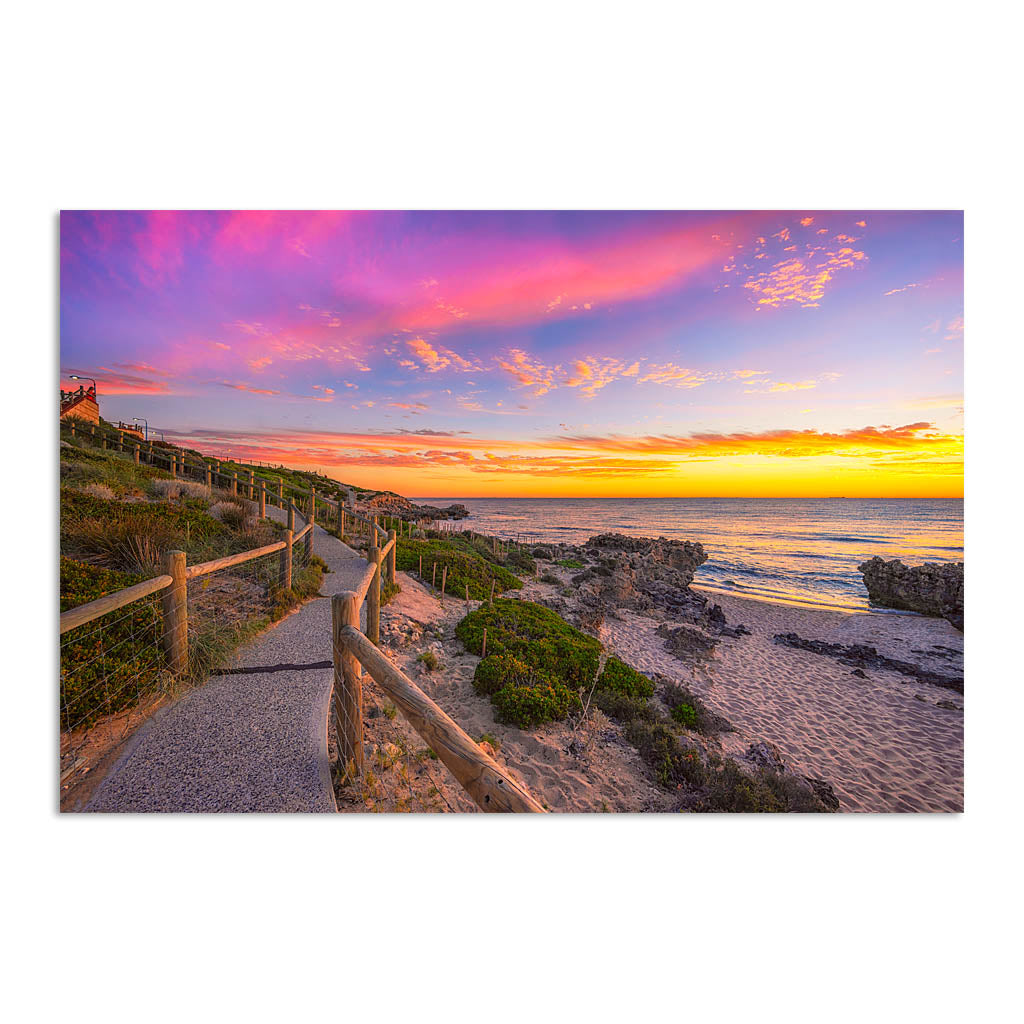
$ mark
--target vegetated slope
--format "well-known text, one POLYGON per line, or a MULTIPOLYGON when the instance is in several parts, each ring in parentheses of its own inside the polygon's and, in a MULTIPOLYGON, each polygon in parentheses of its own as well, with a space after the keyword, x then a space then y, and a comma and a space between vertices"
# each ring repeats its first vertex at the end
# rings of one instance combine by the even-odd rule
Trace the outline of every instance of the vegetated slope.
POLYGON ((490 597, 492 583, 497 594, 522 587, 522 581, 505 568, 487 559, 473 549, 429 533, 426 539, 400 538, 397 543, 396 566, 399 571, 418 572, 421 557, 424 579, 429 582, 434 581, 437 588, 441 588, 445 569, 447 569, 446 592, 456 598, 464 598, 468 586, 470 600, 486 600, 490 597))
POLYGON ((624 738, 635 747, 661 786, 678 794, 680 810, 748 812, 822 811, 829 810, 806 780, 771 766, 744 770, 734 759, 722 757, 709 740, 732 727, 706 707, 698 696, 680 684, 662 680, 658 696, 669 711, 667 715, 655 701, 656 682, 614 657, 608 657, 599 673, 601 648, 599 641, 575 629, 552 610, 531 602, 505 599, 481 607, 460 620, 455 633, 469 651, 481 655, 486 628, 486 654, 476 667, 473 683, 477 692, 490 697, 499 720, 527 729, 585 713, 591 702, 622 725, 624 738))

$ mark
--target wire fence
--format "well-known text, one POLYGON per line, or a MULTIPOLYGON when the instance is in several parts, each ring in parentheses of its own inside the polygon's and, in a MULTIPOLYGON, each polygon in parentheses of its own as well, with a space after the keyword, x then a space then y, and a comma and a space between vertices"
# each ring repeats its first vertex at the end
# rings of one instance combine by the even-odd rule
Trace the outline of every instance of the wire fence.
POLYGON ((60 638, 60 781, 88 771, 114 740, 118 741, 137 723, 152 700, 168 692, 173 685, 164 638, 164 609, 170 599, 166 590, 143 598, 64 633, 60 638))
POLYGON ((189 677, 202 680, 212 669, 226 663, 239 643, 277 617, 288 606, 282 595, 281 552, 272 553, 189 579, 186 585, 189 677))

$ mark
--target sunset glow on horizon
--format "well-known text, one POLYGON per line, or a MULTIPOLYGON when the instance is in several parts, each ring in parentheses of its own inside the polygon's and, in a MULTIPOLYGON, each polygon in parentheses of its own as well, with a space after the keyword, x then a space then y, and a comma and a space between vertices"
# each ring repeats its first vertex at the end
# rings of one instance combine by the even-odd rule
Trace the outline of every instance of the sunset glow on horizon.
POLYGON ((208 453, 317 470, 350 483, 417 496, 570 496, 961 497, 963 493, 963 218, 960 212, 786 211, 782 212, 374 213, 300 212, 66 212, 61 215, 61 375, 66 388, 73 373, 98 380, 101 414, 109 420, 145 418, 168 439, 208 453))

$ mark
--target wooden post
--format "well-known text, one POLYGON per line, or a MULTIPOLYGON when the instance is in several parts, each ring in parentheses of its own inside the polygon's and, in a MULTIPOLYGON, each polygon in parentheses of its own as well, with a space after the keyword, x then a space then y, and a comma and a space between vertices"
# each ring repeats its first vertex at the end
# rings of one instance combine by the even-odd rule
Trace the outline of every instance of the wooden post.
POLYGON ((344 507, 339 500, 339 534, 342 540, 345 538, 345 514, 344 507))
POLYGON ((316 519, 316 490, 315 486, 311 485, 310 494, 310 516, 309 523, 315 523, 316 519))
POLYGON ((140 464, 140 446, 137 442, 134 446, 134 460, 135 464, 140 464))
POLYGON ((287 512, 287 530, 294 532, 295 524, 295 514, 296 510, 293 502, 289 501, 287 512))
POLYGON ((278 501, 281 508, 284 509, 284 489, 283 478, 279 476, 278 479, 278 501))
POLYGON ((177 458, 176 454, 171 454, 170 459, 170 472, 173 478, 177 478, 178 472, 177 462, 177 458))
POLYGON ((96 429, 95 424, 92 424, 90 430, 91 436, 95 437, 96 429))
POLYGON ((388 554, 387 561, 387 579, 390 584, 394 584, 396 577, 396 563, 397 535, 395 529, 389 530, 389 540, 393 544, 388 554))
POLYGON ((283 548, 280 555, 279 584, 282 589, 286 591, 291 589, 292 581, 292 560, 293 530, 289 528, 285 530, 284 538, 285 540, 285 548, 283 548))
POLYGON ((334 672, 333 705, 340 760, 345 771, 351 766, 355 774, 361 774, 363 768, 362 717, 362 692, 360 664, 354 655, 346 648, 341 639, 341 629, 348 624, 359 630, 359 607, 356 594, 349 591, 332 596, 332 647, 334 672))
POLYGON ((436 560, 433 564, 432 579, 432 588, 436 589, 436 560))
POLYGON ((489 604, 493 607, 494 594, 495 584, 495 580, 492 579, 490 594, 489 604))
POLYGON ((237 496, 238 490, 238 475, 237 471, 232 473, 231 494, 237 496))
POLYGON ((166 652, 171 670, 177 674, 184 674, 188 667, 187 606, 186 554, 178 549, 166 552, 164 559, 164 574, 172 576, 173 582, 164 591, 162 597, 163 623, 163 645, 166 652))
POLYGON ((312 528, 307 531, 304 541, 305 545, 305 564, 308 565, 313 553, 313 544, 315 528, 312 528))
POLYGON ((205 472, 205 478, 207 488, 212 488, 212 470, 211 466, 207 462, 205 472))
POLYGON ((422 560, 422 553, 419 556, 419 568, 418 575, 421 580, 423 579, 422 560))
POLYGON ((70 422, 70 435, 73 439, 75 436, 75 425, 73 417, 70 422))
POLYGON ((441 595, 441 602, 443 606, 446 585, 447 569, 446 564, 443 568, 442 582, 441 595))
POLYGON ((468 582, 465 586, 465 600, 467 612, 469 608, 469 593, 468 582))
POLYGON ((375 645, 379 645, 380 610, 381 564, 382 560, 377 542, 376 533, 374 533, 371 539, 368 555, 368 561, 376 567, 367 595, 367 624, 366 635, 375 645))
POLYGON ((105 436, 102 440, 102 449, 105 450, 107 449, 107 440, 105 436))
POLYGON ((486 627, 483 628, 481 657, 482 659, 486 657, 486 649, 487 631, 486 627))
POLYGON ((261 479, 259 491, 259 519, 265 518, 266 514, 266 486, 265 484, 261 479))
POLYGON ((255 498, 254 477, 254 470, 248 470, 248 496, 251 501, 255 498))

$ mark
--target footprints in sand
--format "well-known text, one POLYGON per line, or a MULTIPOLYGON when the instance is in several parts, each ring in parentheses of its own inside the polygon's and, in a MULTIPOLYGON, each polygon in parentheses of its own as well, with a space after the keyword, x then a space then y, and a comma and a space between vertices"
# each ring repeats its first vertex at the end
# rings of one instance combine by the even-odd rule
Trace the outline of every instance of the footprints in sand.
MULTIPOLYGON (((699 674, 686 681, 702 691, 711 706, 752 738, 772 740, 803 773, 831 781, 846 811, 941 811, 963 809, 963 747, 962 714, 936 704, 949 693, 929 686, 908 686, 904 677, 880 671, 855 679, 847 668, 817 654, 774 645, 773 635, 793 630, 803 636, 845 642, 870 642, 890 656, 913 660, 912 650, 941 650, 945 666, 961 657, 962 639, 946 621, 905 616, 854 615, 719 596, 729 622, 742 622, 752 631, 750 636, 718 643, 709 678, 699 674), (913 698, 923 689, 930 691, 923 702, 913 698)), ((620 619, 606 619, 601 640, 641 671, 680 678, 686 668, 666 651, 653 619, 625 612, 620 619)))

